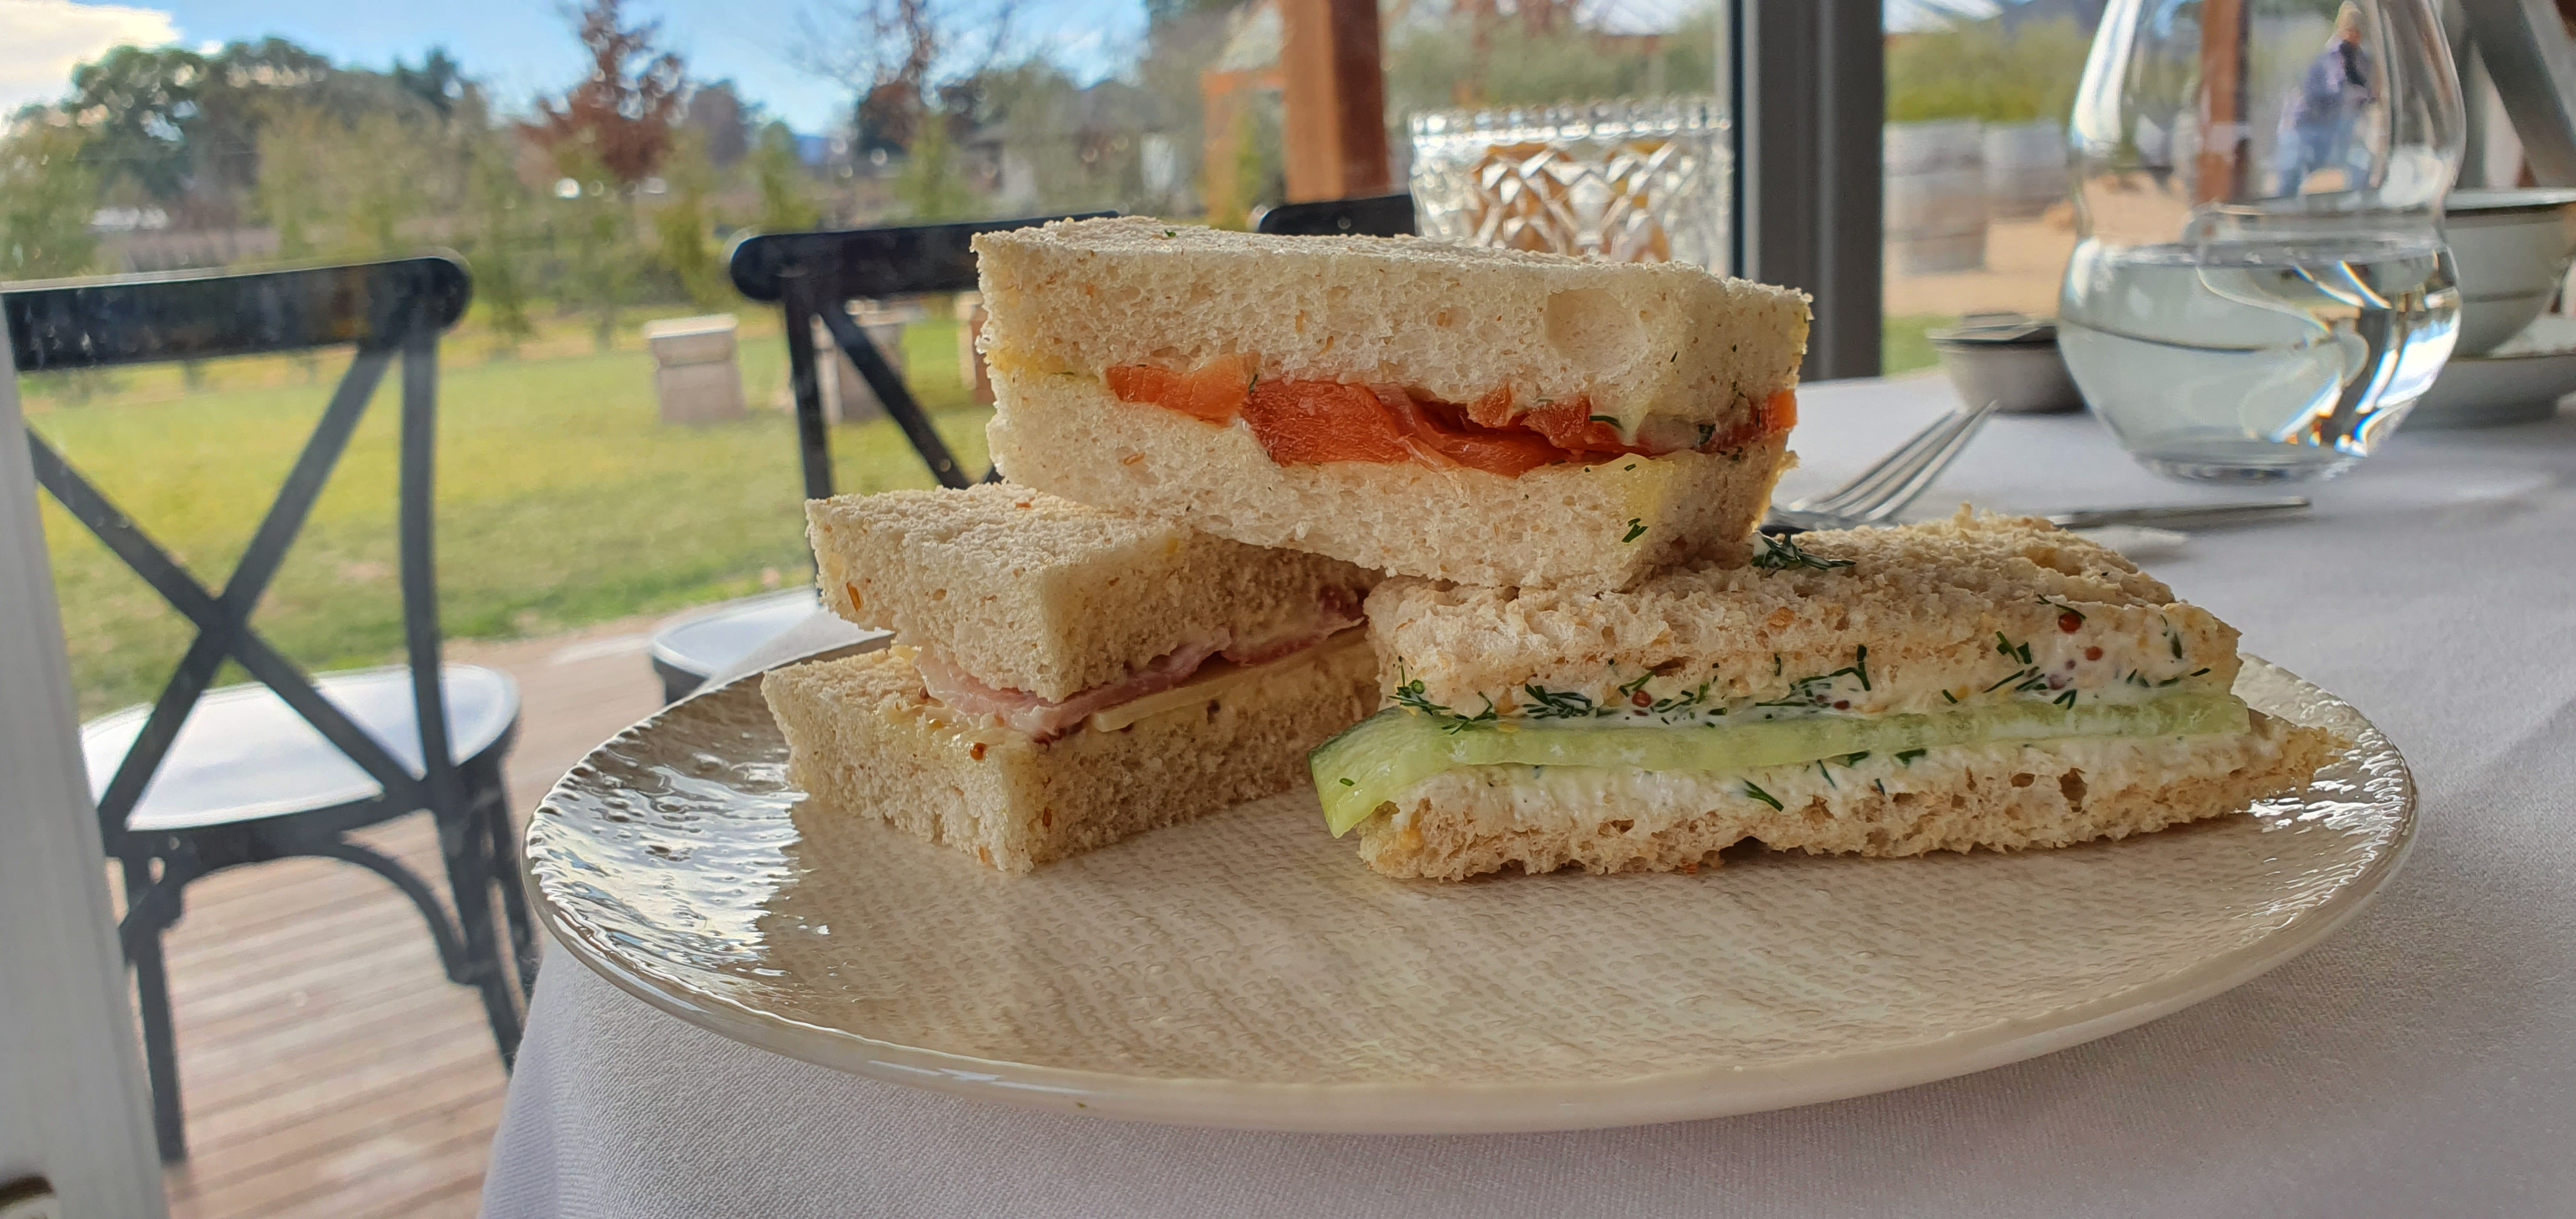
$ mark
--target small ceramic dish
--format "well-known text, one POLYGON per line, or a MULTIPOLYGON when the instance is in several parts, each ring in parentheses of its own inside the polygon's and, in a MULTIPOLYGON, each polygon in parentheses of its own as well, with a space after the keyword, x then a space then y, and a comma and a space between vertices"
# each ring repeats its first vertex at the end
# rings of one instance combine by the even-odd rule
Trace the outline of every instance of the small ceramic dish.
POLYGON ((1929 333, 1944 370, 1964 402, 1975 405, 1993 401, 2000 411, 2011 413, 2045 413, 2077 410, 2085 404, 2058 349, 2055 322, 2016 314, 1970 314, 1959 327, 1929 333))
POLYGON ((2460 190, 2446 203, 2446 234, 2455 260, 2462 299, 2461 331, 2454 350, 2454 357, 2485 355, 2528 326, 2554 298, 2576 252, 2576 189, 2460 190))

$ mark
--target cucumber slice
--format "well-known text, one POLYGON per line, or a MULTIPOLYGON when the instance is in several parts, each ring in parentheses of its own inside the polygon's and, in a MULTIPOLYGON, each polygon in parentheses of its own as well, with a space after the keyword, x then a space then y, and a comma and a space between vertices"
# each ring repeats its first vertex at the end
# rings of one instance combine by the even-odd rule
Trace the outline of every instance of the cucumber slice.
POLYGON ((1368 818, 1378 807, 1432 776, 1456 767, 1498 765, 1576 766, 1655 771, 1739 772, 1859 753, 1895 752, 2007 740, 2026 741, 2073 737, 2194 735, 2241 732, 2249 728, 2245 705, 2230 694, 2176 692, 2144 703, 2064 706, 2032 699, 1921 715, 1826 716, 1714 726, 1622 727, 1507 721, 1452 729, 1439 719, 1400 707, 1388 708, 1328 741, 1310 755, 1310 766, 1329 825, 1336 838, 1368 818))

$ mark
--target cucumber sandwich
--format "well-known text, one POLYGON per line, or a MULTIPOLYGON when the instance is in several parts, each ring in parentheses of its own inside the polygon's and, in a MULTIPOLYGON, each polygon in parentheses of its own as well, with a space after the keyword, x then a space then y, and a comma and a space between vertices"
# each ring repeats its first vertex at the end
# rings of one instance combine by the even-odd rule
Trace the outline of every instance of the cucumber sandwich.
POLYGON ((1750 566, 1689 565, 1653 575, 1624 592, 1588 593, 1389 579, 1367 601, 1386 708, 1318 748, 1309 760, 1330 830, 1357 834, 1365 862, 1385 875, 1455 879, 1490 872, 1693 870, 1746 839, 1774 848, 1893 857, 1946 849, 2055 847, 2226 814, 2304 784, 2338 747, 2330 735, 2252 712, 2229 691, 2239 668, 2235 631, 2114 553, 2037 521, 1965 514, 1943 523, 1760 540, 1750 566))

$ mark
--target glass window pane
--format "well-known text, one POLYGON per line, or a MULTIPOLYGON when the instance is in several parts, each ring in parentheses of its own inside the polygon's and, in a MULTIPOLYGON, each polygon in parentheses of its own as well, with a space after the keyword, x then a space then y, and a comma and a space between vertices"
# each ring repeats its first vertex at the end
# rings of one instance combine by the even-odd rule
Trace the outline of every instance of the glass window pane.
POLYGON ((2065 121, 2103 5, 2097 0, 1889 0, 1884 133, 1884 368, 1890 374, 1928 367, 1936 361, 1925 333, 1980 311, 2054 315, 2060 277, 2075 240, 2065 158, 2065 121))

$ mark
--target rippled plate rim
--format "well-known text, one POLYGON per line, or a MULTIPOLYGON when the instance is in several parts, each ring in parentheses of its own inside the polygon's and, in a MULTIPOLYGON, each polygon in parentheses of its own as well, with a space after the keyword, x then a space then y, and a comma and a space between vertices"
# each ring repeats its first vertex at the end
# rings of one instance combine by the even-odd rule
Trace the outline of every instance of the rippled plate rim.
MULTIPOLYGON (((2020 1062, 2131 1029, 2244 984, 2306 951, 2362 911, 2412 851, 2417 821, 2416 783, 2400 752, 2358 709, 2287 670, 2248 654, 2244 664, 2271 671, 2311 697, 2349 711, 2378 740, 2396 782, 2397 821, 2377 855, 2328 896, 2254 941, 2158 979, 2096 1000, 1927 1042, 1759 1065, 1703 1068, 1606 1080, 1485 1083, 1308 1084, 1138 1076, 989 1059, 899 1044, 784 1017, 630 970, 612 948, 549 898, 540 843, 551 817, 531 817, 523 857, 523 880, 542 924, 572 957, 629 994, 689 1023, 762 1050, 873 1079, 1028 1109, 1177 1125, 1326 1133, 1451 1134, 1563 1131, 1725 1117, 1892 1091, 2020 1062)), ((759 678, 756 673, 694 693, 611 738, 548 792, 549 807, 603 749, 646 733, 693 701, 759 678)), ((887 645, 882 638, 780 662, 859 653, 887 645)))

